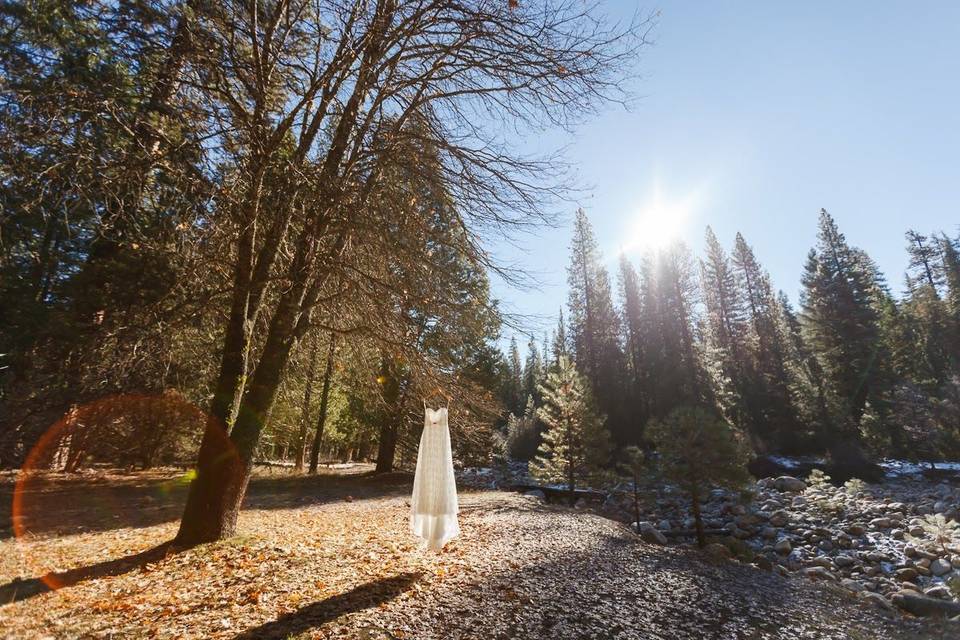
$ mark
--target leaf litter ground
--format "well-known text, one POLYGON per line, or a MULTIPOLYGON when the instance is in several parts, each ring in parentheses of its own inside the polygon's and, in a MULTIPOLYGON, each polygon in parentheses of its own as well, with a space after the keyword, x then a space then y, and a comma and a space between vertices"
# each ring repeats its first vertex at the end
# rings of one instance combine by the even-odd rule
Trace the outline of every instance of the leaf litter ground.
MULTIPOLYGON (((438 554, 427 551, 408 533, 409 475, 373 476, 356 467, 311 477, 277 473, 255 477, 239 522, 239 537, 179 552, 165 545, 173 536, 186 488, 172 470, 134 474, 101 471, 70 478, 55 474, 36 477, 28 485, 19 524, 30 533, 14 539, 11 527, 0 532, 0 636, 7 638, 505 638, 781 639, 945 638, 957 628, 886 615, 839 590, 798 578, 786 578, 733 562, 714 562, 692 549, 646 545, 621 525, 593 513, 542 504, 539 500, 505 492, 474 490, 461 493, 461 535, 438 554)), ((9 508, 14 476, 0 478, 2 508, 9 508)))

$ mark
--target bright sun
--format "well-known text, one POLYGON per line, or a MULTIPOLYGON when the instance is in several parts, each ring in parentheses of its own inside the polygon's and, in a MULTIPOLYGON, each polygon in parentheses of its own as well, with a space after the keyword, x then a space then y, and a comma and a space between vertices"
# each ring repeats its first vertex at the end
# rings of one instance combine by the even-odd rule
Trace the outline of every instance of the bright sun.
POLYGON ((659 184, 655 182, 650 199, 639 211, 630 224, 626 237, 627 241, 621 250, 625 252, 640 250, 661 248, 683 237, 690 219, 700 200, 700 190, 695 191, 682 198, 672 198, 665 195, 659 184))

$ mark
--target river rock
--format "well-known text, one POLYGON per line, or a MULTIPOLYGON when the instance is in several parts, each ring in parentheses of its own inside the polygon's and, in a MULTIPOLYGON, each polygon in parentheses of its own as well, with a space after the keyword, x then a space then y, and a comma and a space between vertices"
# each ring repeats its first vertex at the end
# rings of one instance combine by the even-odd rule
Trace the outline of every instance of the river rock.
POLYGON ((953 568, 951 563, 941 558, 937 558, 936 560, 933 560, 929 566, 930 572, 935 576, 942 576, 952 571, 953 568))
POLYGON ((790 554, 792 550, 792 546, 789 540, 783 539, 774 544, 774 549, 777 553, 782 555, 786 555, 790 554))
POLYGON ((799 493, 804 491, 807 487, 806 483, 801 479, 790 476, 780 476, 774 480, 774 486, 779 492, 794 493, 799 493))
POLYGON ((924 594, 931 597, 942 599, 949 599, 952 597, 952 593, 946 585, 938 584, 924 590, 924 594))
POLYGON ((834 562, 836 566, 841 568, 848 567, 852 565, 856 562, 855 558, 844 554, 840 554, 834 558, 834 562))
POLYGON ((640 522, 636 528, 639 534, 644 541, 653 544, 667 545, 667 538, 649 522, 640 522))
POLYGON ((917 569, 912 567, 904 567, 896 570, 896 576, 898 580, 905 582, 914 582, 919 576, 917 569))
POLYGON ((948 617, 960 615, 960 602, 946 601, 922 595, 902 591, 893 595, 891 599, 895 605, 917 616, 934 617, 948 617))
POLYGON ((732 554, 729 548, 723 544, 714 542, 708 544, 703 548, 703 552, 714 559, 728 559, 732 557, 732 554))
POLYGON ((863 600, 867 601, 884 610, 889 611, 893 610, 893 605, 887 598, 880 594, 867 591, 863 591, 858 594, 863 600))
POLYGON ((841 586, 842 586, 850 591, 857 593, 865 590, 865 586, 860 582, 856 580, 849 578, 843 578, 841 581, 841 586))
POLYGON ((832 581, 836 581, 837 579, 835 575, 827 569, 821 566, 815 566, 813 567, 809 567, 803 570, 803 573, 808 577, 812 579, 819 579, 832 581))
POLYGON ((770 525, 776 527, 781 527, 786 526, 790 519, 789 515, 786 511, 782 510, 776 510, 771 516, 769 522, 770 525))

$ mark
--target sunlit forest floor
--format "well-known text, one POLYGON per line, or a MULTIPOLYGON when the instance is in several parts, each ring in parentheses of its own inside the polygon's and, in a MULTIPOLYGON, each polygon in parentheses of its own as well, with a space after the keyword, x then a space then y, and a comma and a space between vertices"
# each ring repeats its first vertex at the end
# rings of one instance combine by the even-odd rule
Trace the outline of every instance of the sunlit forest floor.
MULTIPOLYGON (((407 531, 409 479, 406 475, 369 476, 362 467, 309 477, 278 472, 254 478, 240 521, 241 536, 181 552, 168 547, 185 493, 184 481, 174 471, 133 474, 99 473, 72 479, 50 475, 31 485, 23 497, 22 525, 29 533, 16 540, 10 527, 0 532, 0 637, 16 638, 677 638, 946 638, 946 627, 879 612, 842 590, 800 578, 786 578, 731 561, 710 559, 692 548, 648 546, 620 524, 588 512, 547 505, 532 498, 504 492, 478 491, 461 494, 461 535, 437 555, 422 549, 407 531)), ((9 511, 14 477, 5 476, 1 507, 9 511)))

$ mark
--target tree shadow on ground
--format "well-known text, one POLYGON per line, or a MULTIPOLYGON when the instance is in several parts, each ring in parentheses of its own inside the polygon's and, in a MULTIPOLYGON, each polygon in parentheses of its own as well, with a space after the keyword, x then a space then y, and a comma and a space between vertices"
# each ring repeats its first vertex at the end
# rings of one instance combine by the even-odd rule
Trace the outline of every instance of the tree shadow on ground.
POLYGON ((422 573, 405 573, 387 578, 383 578, 360 585, 347 592, 329 597, 301 608, 294 612, 282 616, 278 619, 248 630, 235 637, 234 640, 258 640, 262 638, 285 638, 295 636, 349 613, 378 606, 395 598, 408 589, 422 577, 422 573))
MULTIPOLYGON (((139 474, 119 474, 105 478, 40 474, 26 482, 21 501, 23 512, 16 515, 20 528, 36 536, 67 535, 83 532, 97 532, 130 527, 147 527, 178 520, 182 513, 189 482, 184 474, 146 472, 139 474)), ((252 478, 242 509, 279 509, 330 503, 346 499, 357 500, 405 495, 413 482, 410 474, 380 474, 364 473, 340 474, 327 472, 316 475, 286 473, 252 478)), ((13 536, 13 483, 0 484, 0 540, 13 536)))
POLYGON ((24 580, 16 579, 0 586, 0 605, 20 601, 54 590, 75 585, 88 580, 111 576, 117 576, 143 567, 150 563, 159 561, 176 551, 169 541, 155 547, 135 554, 61 572, 52 572, 39 577, 24 580))

